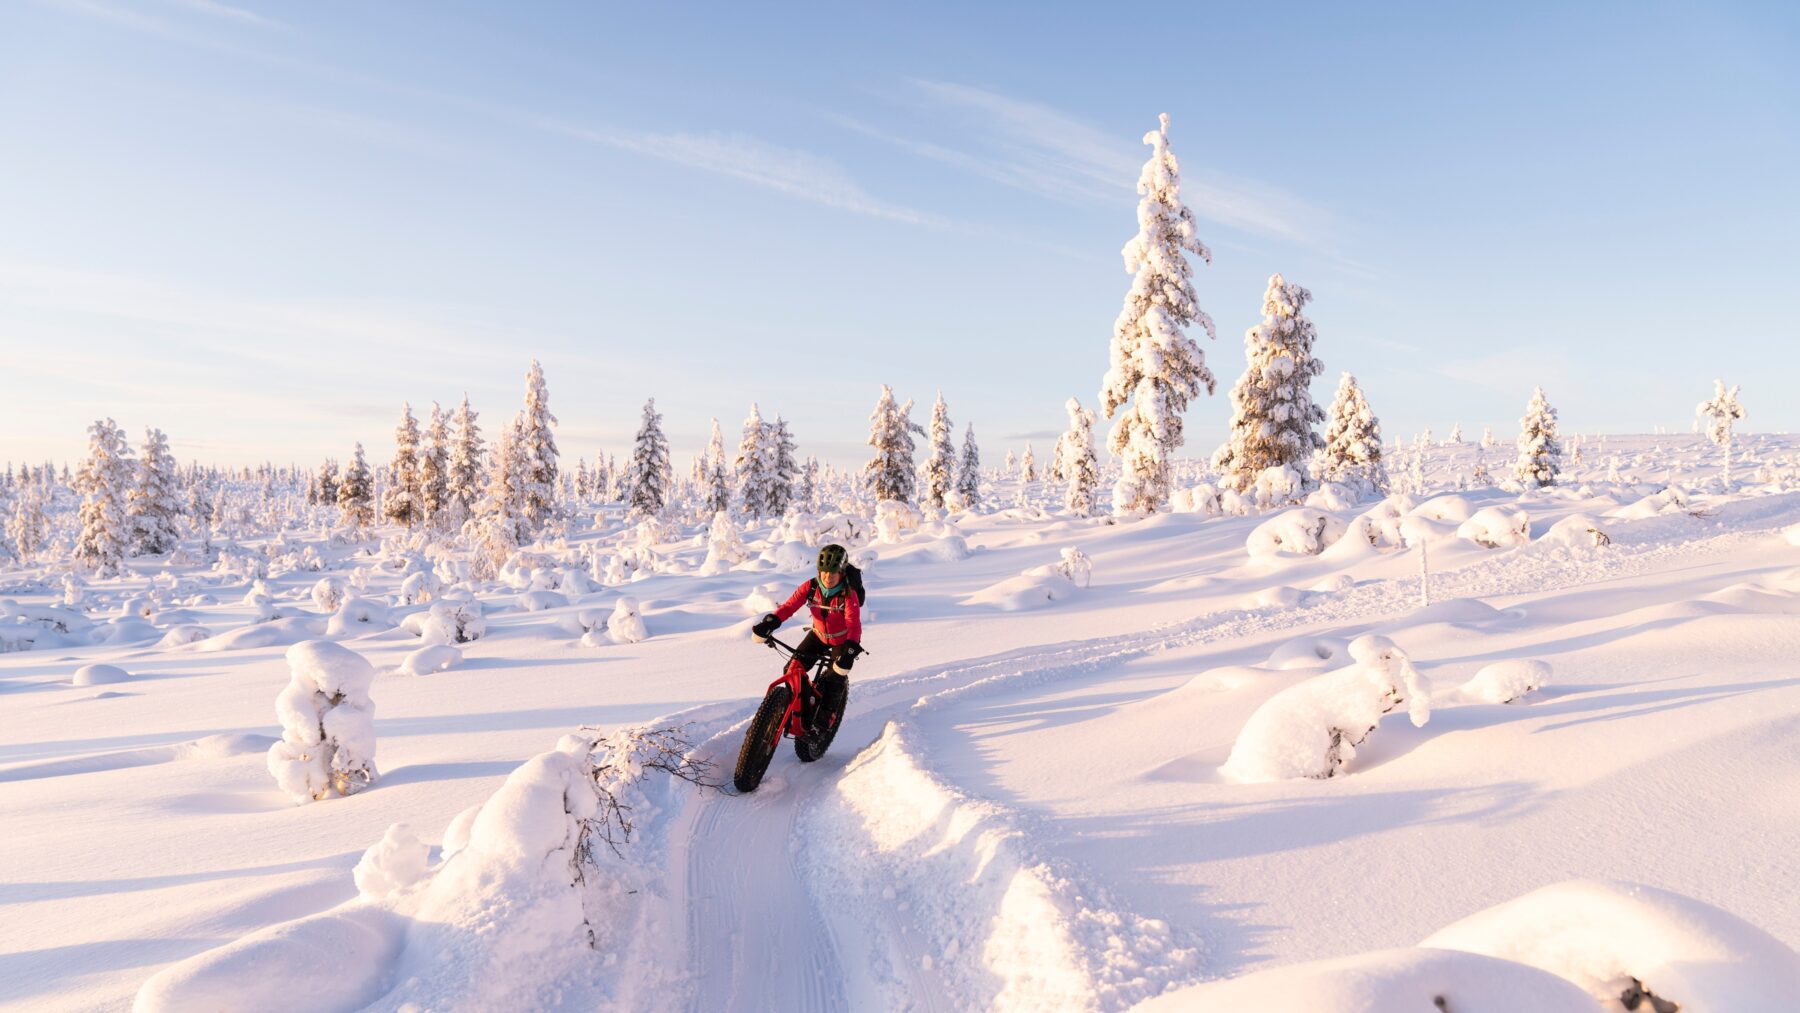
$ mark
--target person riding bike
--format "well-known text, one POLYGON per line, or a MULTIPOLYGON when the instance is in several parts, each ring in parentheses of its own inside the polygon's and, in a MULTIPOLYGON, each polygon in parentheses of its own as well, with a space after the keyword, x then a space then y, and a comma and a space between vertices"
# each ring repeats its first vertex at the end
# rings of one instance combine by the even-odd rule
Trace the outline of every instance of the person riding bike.
MULTIPOLYGON (((810 609, 811 626, 789 661, 788 672, 802 678, 828 651, 832 661, 832 672, 819 678, 815 687, 824 705, 823 713, 838 714, 848 690, 847 677, 861 651, 861 590, 853 585, 854 569, 848 564, 846 548, 830 543, 820 550, 817 560, 817 577, 802 583, 776 611, 765 615, 752 629, 753 635, 762 641, 804 605, 810 609)), ((804 715, 810 728, 814 717, 810 707, 804 715)))

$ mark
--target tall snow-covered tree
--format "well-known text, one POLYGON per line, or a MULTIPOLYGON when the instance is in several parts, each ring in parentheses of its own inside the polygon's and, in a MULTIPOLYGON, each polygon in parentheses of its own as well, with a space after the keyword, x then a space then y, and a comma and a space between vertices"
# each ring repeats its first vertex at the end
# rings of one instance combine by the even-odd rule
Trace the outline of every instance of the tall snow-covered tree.
POLYGON ((160 429, 148 428, 138 461, 136 486, 129 493, 127 505, 133 554, 158 555, 172 551, 180 538, 180 518, 183 512, 183 504, 177 487, 178 465, 170 451, 166 435, 160 429))
POLYGON ((1312 351, 1316 335, 1314 325, 1302 313, 1311 293, 1276 274, 1270 277, 1263 304, 1264 320, 1245 334, 1247 368, 1230 392, 1233 409, 1228 440, 1214 455, 1212 465, 1221 472, 1221 485, 1241 493, 1254 487, 1258 475, 1270 467, 1289 466, 1302 475, 1302 489, 1311 483, 1304 464, 1325 442, 1313 428, 1324 420, 1324 413, 1311 399, 1310 384, 1323 367, 1312 351))
POLYGON ((653 397, 644 406, 642 420, 634 442, 633 455, 628 465, 624 481, 631 514, 638 517, 655 517, 660 515, 666 506, 673 482, 668 442, 661 429, 661 414, 655 411, 653 397))
POLYGON ((758 405, 752 403, 749 416, 744 421, 740 443, 733 467, 738 480, 737 498, 741 511, 750 517, 758 518, 771 514, 770 493, 774 464, 774 449, 771 445, 769 424, 761 417, 758 405))
POLYGON ((797 448, 785 419, 779 415, 769 428, 769 440, 773 453, 773 462, 768 489, 768 503, 771 515, 780 515, 785 513, 794 500, 794 485, 798 469, 795 454, 797 448))
POLYGON ((1318 477, 1320 481, 1346 485, 1364 496, 1383 494, 1388 490, 1388 477, 1383 457, 1380 423, 1372 411, 1354 375, 1346 372, 1342 377, 1328 416, 1324 447, 1318 459, 1318 477))
POLYGON ((27 487, 17 490, 13 511, 7 522, 6 533, 19 560, 26 565, 32 564, 48 542, 49 526, 44 510, 47 494, 42 488, 27 487))
POLYGON ((403 414, 395 432, 396 450, 389 469, 390 482, 383 505, 383 514, 390 521, 409 528, 416 526, 423 520, 420 489, 419 453, 420 431, 408 401, 403 406, 403 414))
POLYGON ((1121 250, 1126 270, 1135 277, 1114 326, 1109 368, 1103 380, 1100 399, 1105 418, 1116 419, 1108 439, 1111 451, 1124 457, 1122 473, 1113 493, 1114 512, 1125 515, 1155 512, 1167 501, 1170 485, 1170 458, 1182 444, 1182 413, 1203 385, 1210 395, 1217 385, 1198 345, 1186 336, 1185 327, 1198 323, 1211 338, 1215 336, 1214 324, 1198 305, 1184 251, 1210 263, 1210 252, 1197 236, 1194 215, 1181 201, 1178 161, 1168 146, 1168 115, 1163 114, 1158 129, 1146 134, 1143 141, 1154 149, 1139 178, 1138 232, 1121 250))
POLYGON ((1003 462, 1001 475, 1008 477, 1012 476, 1017 470, 1017 458, 1015 452, 1009 447, 1003 462))
POLYGON ((1065 507, 1079 518, 1093 515, 1096 509, 1096 489, 1099 479, 1099 465, 1093 437, 1096 416, 1093 411, 1082 406, 1078 399, 1071 397, 1065 404, 1069 419, 1069 428, 1059 439, 1055 449, 1055 470, 1066 484, 1065 507))
POLYGON ((338 466, 335 458, 328 458, 322 464, 315 478, 316 490, 316 503, 323 506, 335 506, 337 502, 337 493, 339 482, 338 466))
POLYGON ((525 400, 515 452, 520 462, 520 518, 527 532, 534 534, 540 531, 555 513, 558 469, 558 450, 551 428, 559 422, 548 408, 548 395, 542 368, 534 358, 528 371, 525 400))
POLYGON ((716 416, 712 421, 711 436, 703 463, 706 486, 705 497, 706 509, 713 514, 729 510, 732 496, 729 465, 726 460, 721 427, 716 416))
POLYGON ((1454 425, 1448 440, 1449 444, 1454 445, 1461 445, 1464 441, 1460 421, 1454 425))
POLYGON ((453 416, 455 431, 450 449, 447 476, 449 504, 447 509, 451 511, 450 527, 457 527, 472 515, 481 494, 481 464, 484 450, 480 427, 477 423, 479 413, 473 410, 465 392, 453 416))
POLYGON ((910 504, 914 498, 916 480, 913 433, 922 432, 922 428, 910 420, 910 410, 913 403, 910 399, 903 406, 897 405, 890 386, 884 384, 877 404, 870 417, 871 429, 868 443, 876 452, 861 472, 877 500, 896 500, 910 504))
POLYGON ((1518 456, 1514 470, 1514 476, 1520 484, 1528 489, 1554 485, 1561 467, 1562 446, 1558 437, 1557 411, 1548 403, 1541 386, 1536 388, 1521 423, 1521 432, 1517 442, 1518 456))
POLYGON ((1696 411, 1697 418, 1704 420, 1709 438, 1722 452, 1722 480, 1729 486, 1731 476, 1733 426, 1736 421, 1746 416, 1738 397, 1740 385, 1733 385, 1728 391, 1721 379, 1715 379, 1715 396, 1698 404, 1696 411))
POLYGON ((936 509, 942 509, 954 483, 955 449, 953 442, 953 427, 946 404, 940 390, 934 403, 929 430, 930 453, 925 467, 925 504, 936 509))
POLYGON ((1037 481, 1039 477, 1032 445, 1028 442, 1020 461, 1021 482, 1028 484, 1037 481))
POLYGON ((980 498, 980 460, 979 451, 971 423, 966 425, 957 478, 956 490, 959 503, 963 509, 973 509, 978 505, 980 498))
POLYGON ((132 469, 124 434, 112 419, 98 420, 90 428, 89 454, 74 481, 75 490, 83 496, 79 514, 80 528, 75 547, 75 558, 85 566, 103 577, 119 571, 127 548, 130 530, 127 515, 127 499, 132 482, 132 469))
POLYGON ((801 472, 800 485, 797 495, 798 504, 803 510, 815 510, 818 496, 819 464, 816 456, 809 455, 801 472))
POLYGON ((445 415, 438 403, 434 401, 424 438, 425 442, 418 460, 419 476, 418 489, 422 523, 441 526, 450 500, 449 486, 450 438, 445 415))
POLYGON ((356 442, 351 462, 344 472, 338 488, 337 501, 344 522, 357 531, 367 528, 374 521, 374 479, 367 463, 362 443, 356 442))

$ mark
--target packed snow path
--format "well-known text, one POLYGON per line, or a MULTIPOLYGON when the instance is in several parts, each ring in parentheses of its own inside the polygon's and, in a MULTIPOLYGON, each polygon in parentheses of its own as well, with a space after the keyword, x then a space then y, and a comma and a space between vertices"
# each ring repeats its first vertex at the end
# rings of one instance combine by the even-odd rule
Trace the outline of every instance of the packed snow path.
MULTIPOLYGON (((911 715, 970 693, 1007 693, 1111 670, 1116 664, 1168 649, 1329 628, 1338 637, 1419 607, 1418 578, 1374 580, 1329 594, 1312 594, 1298 606, 1212 612, 1183 623, 976 659, 943 669, 874 677, 878 655, 865 660, 832 753, 814 764, 800 764, 785 739, 760 789, 748 797, 731 792, 691 792, 670 830, 669 899, 675 911, 685 911, 684 938, 673 951, 686 954, 692 980, 680 1008, 721 1011, 783 1009, 805 1011, 852 1008, 858 1000, 885 1001, 901 994, 919 1010, 947 998, 934 966, 929 927, 908 922, 921 916, 903 905, 880 905, 880 911, 819 904, 818 870, 809 863, 834 860, 834 852, 856 846, 846 841, 806 840, 808 815, 826 803, 846 769, 880 746, 890 722, 906 723, 911 715), (872 938, 899 943, 904 951, 873 959, 864 951, 872 938)), ((1510 596, 1598 584, 1680 561, 1699 560, 1739 551, 1752 532, 1732 531, 1690 542, 1623 545, 1604 555, 1551 558, 1539 553, 1505 553, 1431 578, 1435 599, 1510 596)), ((702 752, 728 772, 734 760, 746 722, 726 726, 702 746, 702 752)), ((835 854, 837 875, 853 874, 868 858, 845 851, 835 854)), ((894 892, 872 884, 862 895, 891 898, 894 892)), ((1124 1008, 1130 1001, 1097 1004, 1100 1008, 1124 1008)))

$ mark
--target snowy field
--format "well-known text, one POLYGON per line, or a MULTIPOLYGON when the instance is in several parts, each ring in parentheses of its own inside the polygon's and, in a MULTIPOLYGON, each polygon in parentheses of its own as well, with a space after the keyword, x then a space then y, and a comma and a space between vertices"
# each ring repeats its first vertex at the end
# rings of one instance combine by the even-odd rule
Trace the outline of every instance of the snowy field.
POLYGON ((1180 511, 1120 524, 1063 513, 1060 487, 996 482, 987 509, 900 525, 821 513, 743 529, 735 546, 696 515, 649 530, 595 506, 488 582, 389 527, 347 542, 323 508, 276 536, 240 533, 211 565, 132 558, 125 576, 67 587, 30 568, 0 573, 0 813, 6 822, 0 1000, 15 1009, 508 1009, 553 1007, 695 1010, 974 1009, 1431 1009, 1651 1009, 1623 996, 1640 987, 1685 1010, 1800 1009, 1800 438, 1742 436, 1731 490, 1700 436, 1590 438, 1558 486, 1521 495, 1469 489, 1475 445, 1436 446, 1425 457, 1429 494, 1231 516, 1178 492, 1180 511), (668 777, 640 731, 679 727, 695 764, 726 783, 746 723, 780 659, 750 640, 748 626, 808 575, 818 542, 849 543, 871 592, 846 723, 827 757, 804 766, 784 747, 754 795, 668 777), (375 780, 343 798, 293 760, 299 805, 270 774, 280 717, 336 695, 345 745, 375 780), (591 836, 608 796, 630 807, 617 850, 591 836))

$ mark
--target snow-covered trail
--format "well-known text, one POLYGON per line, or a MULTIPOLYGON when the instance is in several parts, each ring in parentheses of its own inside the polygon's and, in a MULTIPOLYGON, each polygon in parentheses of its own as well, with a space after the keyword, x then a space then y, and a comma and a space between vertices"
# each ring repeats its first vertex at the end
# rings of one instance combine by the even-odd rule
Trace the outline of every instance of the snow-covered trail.
MULTIPOLYGON (((668 943, 691 975, 677 1008, 696 1010, 827 1010, 890 1002, 899 994, 920 1010, 941 996, 928 929, 911 923, 924 916, 901 902, 852 911, 840 904, 821 905, 808 863, 854 842, 801 840, 810 815, 829 802, 846 770, 887 744, 889 725, 967 694, 1004 694, 1098 673, 1133 659, 1171 649, 1331 629, 1338 636, 1413 612, 1419 605, 1418 578, 1372 580, 1336 592, 1310 595, 1298 605, 1211 612, 1181 623, 964 660, 949 667, 854 679, 847 718, 830 754, 815 764, 800 764, 785 739, 760 790, 748 797, 724 792, 692 792, 670 824, 666 891, 672 910, 686 913, 668 926, 686 937, 668 943)), ((1603 556, 1557 556, 1534 552, 1505 553, 1432 577, 1435 597, 1497 597, 1585 586, 1667 566, 1676 558, 1697 561, 1741 551, 1749 532, 1730 531, 1688 542, 1623 545, 1603 556)), ((714 724, 702 754, 730 770, 748 714, 725 727, 714 724)), ((833 876, 855 875, 861 857, 847 854, 833 876)), ((861 897, 891 898, 894 892, 872 882, 861 897)), ((930 757, 911 755, 909 759, 930 775, 930 757)), ((862 668, 876 668, 872 654, 862 668)))

